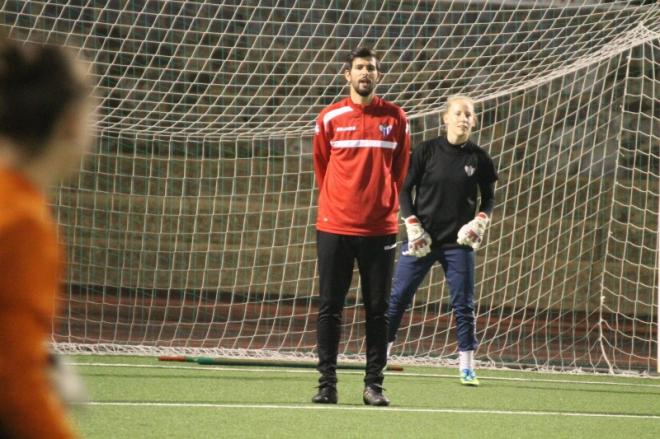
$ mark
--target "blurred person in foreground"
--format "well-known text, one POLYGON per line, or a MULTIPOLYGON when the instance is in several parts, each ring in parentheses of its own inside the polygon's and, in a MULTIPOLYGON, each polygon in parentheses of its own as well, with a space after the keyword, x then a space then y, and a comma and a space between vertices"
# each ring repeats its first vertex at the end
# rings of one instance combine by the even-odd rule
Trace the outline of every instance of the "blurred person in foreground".
POLYGON ((81 159, 92 143, 91 127, 93 102, 84 64, 60 47, 1 39, 0 44, 0 437, 53 439, 77 437, 65 413, 64 403, 55 390, 56 384, 51 381, 52 355, 48 353, 47 342, 50 338, 63 272, 63 256, 58 242, 56 226, 47 203, 46 194, 50 188, 79 169, 81 159))

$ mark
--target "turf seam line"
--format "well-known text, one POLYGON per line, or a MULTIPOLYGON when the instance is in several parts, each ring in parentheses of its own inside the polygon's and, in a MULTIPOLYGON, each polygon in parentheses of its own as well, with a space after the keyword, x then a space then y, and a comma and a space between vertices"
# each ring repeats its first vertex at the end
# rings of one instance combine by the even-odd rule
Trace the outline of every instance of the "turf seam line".
MULTIPOLYGON (((74 362, 66 364, 77 367, 102 367, 172 369, 180 370, 209 371, 229 371, 252 372, 258 373, 267 372, 280 373, 284 372, 289 373, 318 374, 317 370, 311 370, 280 368, 269 367, 263 368, 228 366, 224 367, 212 366, 151 365, 139 364, 111 363, 79 363, 74 362)), ((655 388, 660 389, 660 384, 648 383, 649 384, 631 383, 624 383, 600 381, 559 380, 539 379, 533 379, 510 377, 492 377, 479 375, 480 379, 486 381, 512 381, 536 383, 572 384, 602 385, 632 387, 655 388)), ((405 377, 446 378, 454 379, 458 378, 458 374, 454 375, 444 374, 430 374, 407 372, 397 372, 394 374, 385 373, 389 377, 405 377)), ((343 374, 363 374, 363 371, 359 371, 343 370, 338 373, 343 374)))

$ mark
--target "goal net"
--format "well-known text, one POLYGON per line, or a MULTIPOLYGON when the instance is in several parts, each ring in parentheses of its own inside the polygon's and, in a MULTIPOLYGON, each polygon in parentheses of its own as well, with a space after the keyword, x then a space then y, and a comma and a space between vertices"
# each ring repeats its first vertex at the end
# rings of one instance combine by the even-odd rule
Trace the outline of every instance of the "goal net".
MULTIPOLYGON (((315 241, 316 192, 311 157, 311 139, 316 114, 348 92, 339 74, 345 53, 363 43, 379 51, 386 74, 377 94, 405 108, 411 122, 413 145, 440 134, 440 112, 448 94, 467 94, 477 101, 480 121, 473 139, 488 150, 498 166, 497 202, 485 245, 477 253, 477 331, 481 344, 476 356, 484 365, 533 367, 546 369, 652 373, 658 368, 658 307, 660 184, 660 6, 654 1, 531 0, 379 1, 253 0, 235 1, 8 1, 2 2, 0 32, 16 39, 58 41, 78 49, 92 62, 99 105, 96 147, 77 178, 55 189, 54 207, 68 253, 65 293, 52 335, 58 349, 68 352, 211 355, 304 358, 314 356, 318 284, 315 241)), ((448 292, 440 266, 432 269, 404 318, 393 353, 395 361, 438 364, 455 362, 457 352, 448 292)), ((344 312, 340 352, 346 359, 364 355, 364 320, 356 271, 344 312)))

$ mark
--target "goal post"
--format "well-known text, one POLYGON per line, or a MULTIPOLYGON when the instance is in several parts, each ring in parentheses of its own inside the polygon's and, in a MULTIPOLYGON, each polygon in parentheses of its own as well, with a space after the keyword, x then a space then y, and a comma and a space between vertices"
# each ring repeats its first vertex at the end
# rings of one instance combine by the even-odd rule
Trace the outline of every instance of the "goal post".
MULTIPOLYGON (((92 62, 99 105, 97 144, 78 177, 54 189, 54 208, 68 256, 62 312, 53 327, 53 340, 59 351, 164 355, 196 355, 309 360, 314 357, 318 284, 315 240, 316 196, 311 150, 314 121, 321 109, 347 94, 340 76, 344 54, 361 43, 373 46, 381 55, 385 74, 377 94, 405 108, 410 120, 413 145, 441 133, 440 113, 447 95, 466 94, 475 99, 480 119, 473 139, 488 150, 498 166, 497 202, 484 246, 477 253, 477 331, 481 344, 476 356, 483 365, 565 370, 654 373, 659 366, 660 231, 660 109, 658 105, 660 50, 660 6, 653 1, 471 0, 402 2, 289 0, 72 2, 6 0, 0 7, 0 32, 16 39, 58 41, 79 49, 92 62)), ((401 325, 393 356, 402 363, 449 364, 457 359, 449 297, 440 266, 432 268, 401 325)), ((357 271, 345 305, 340 351, 343 359, 364 358, 364 323, 357 271)))

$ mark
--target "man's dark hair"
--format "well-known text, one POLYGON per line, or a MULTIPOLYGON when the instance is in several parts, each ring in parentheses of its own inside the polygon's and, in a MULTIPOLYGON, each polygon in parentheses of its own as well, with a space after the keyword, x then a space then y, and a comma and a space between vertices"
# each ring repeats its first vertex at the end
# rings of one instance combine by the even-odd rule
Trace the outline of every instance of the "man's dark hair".
POLYGON ((377 70, 380 72, 381 71, 381 67, 379 58, 376 52, 372 48, 365 46, 361 46, 352 50, 346 58, 344 70, 351 70, 353 62, 355 58, 368 58, 372 57, 375 58, 377 70))
POLYGON ((53 130, 56 123, 70 104, 85 97, 89 93, 88 86, 76 71, 72 56, 64 49, 58 46, 32 43, 26 44, 8 39, 0 42, 0 134, 18 143, 26 155, 37 155, 53 130))

